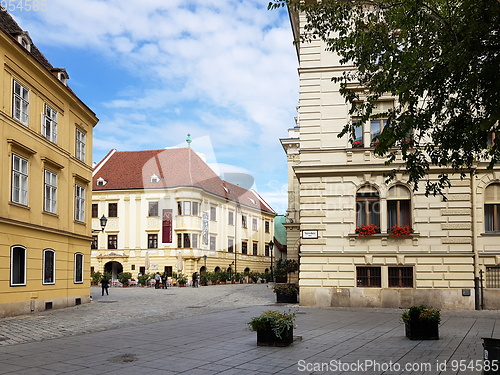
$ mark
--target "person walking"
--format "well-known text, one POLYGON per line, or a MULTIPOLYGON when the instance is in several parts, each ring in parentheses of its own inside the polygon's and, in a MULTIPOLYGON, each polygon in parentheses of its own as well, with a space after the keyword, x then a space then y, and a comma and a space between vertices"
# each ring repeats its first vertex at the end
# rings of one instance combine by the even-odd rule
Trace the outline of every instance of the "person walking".
POLYGON ((102 288, 102 296, 104 296, 104 292, 106 292, 106 295, 109 295, 108 291, 109 285, 109 280, 105 277, 107 276, 103 276, 101 280, 102 288))
POLYGON ((160 284, 161 276, 160 277, 159 272, 157 272, 155 276, 155 289, 159 289, 160 288, 160 284))
POLYGON ((192 287, 198 287, 198 276, 197 272, 194 272, 192 275, 192 287))
POLYGON ((164 272, 161 277, 162 287, 162 289, 167 289, 167 276, 166 272, 164 272))

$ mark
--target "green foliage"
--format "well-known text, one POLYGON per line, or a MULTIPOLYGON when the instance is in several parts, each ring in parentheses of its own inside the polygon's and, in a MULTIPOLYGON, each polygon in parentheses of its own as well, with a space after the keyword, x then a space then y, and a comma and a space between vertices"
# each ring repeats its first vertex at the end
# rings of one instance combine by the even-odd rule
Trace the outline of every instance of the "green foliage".
POLYGON ((219 281, 223 281, 225 282, 229 278, 228 273, 227 271, 223 270, 222 270, 218 272, 219 277, 219 281))
POLYGON ((150 277, 150 275, 146 274, 142 275, 138 278, 139 283, 142 285, 146 285, 147 282, 150 277))
POLYGON ((282 333, 289 328, 294 326, 295 317, 296 315, 290 311, 287 313, 276 310, 270 310, 268 311, 264 311, 261 315, 257 317, 253 317, 250 322, 247 323, 253 331, 259 331, 264 330, 270 327, 278 338, 281 338, 282 333))
POLYGON ((299 288, 297 284, 278 284, 273 287, 274 294, 279 292, 279 293, 287 295, 297 295, 299 292, 299 288))
POLYGON ((129 280, 132 278, 132 274, 128 272, 122 272, 117 275, 118 280, 124 285, 128 285, 129 284, 129 280))
POLYGON ((207 272, 202 272, 200 275, 200 282, 203 283, 207 283, 208 279, 207 274, 207 272))
POLYGON ((102 274, 104 275, 102 276, 107 278, 107 280, 111 281, 112 277, 111 273, 105 272, 102 274))
POLYGON ((354 65, 354 70, 348 69, 331 80, 340 85, 340 93, 351 107, 349 114, 362 117, 358 123, 346 123, 339 137, 347 135, 353 144, 355 128, 375 117, 389 119, 382 132, 376 139, 375 155, 386 157, 388 166, 395 162, 397 153, 401 150, 403 165, 395 165, 386 175, 388 181, 393 180, 400 169, 408 175, 409 182, 416 191, 420 180, 425 181, 426 195, 443 194, 443 190, 450 186, 448 173, 458 173, 464 178, 479 161, 490 169, 500 161, 500 141, 488 145, 488 137, 500 130, 500 107, 497 102, 500 95, 500 31, 500 0, 381 0, 370 2, 326 0, 321 1, 272 0, 267 8, 272 9, 288 6, 291 12, 303 12, 307 21, 299 38, 303 42, 321 38, 326 44, 328 50, 338 55, 342 65, 354 65), (397 100, 394 108, 375 115, 376 102, 385 95, 390 95, 397 100), (436 180, 429 180, 429 172, 432 167, 444 167, 436 180))
POLYGON ((207 272, 207 278, 213 283, 217 282, 219 276, 218 273, 212 272, 207 272))
POLYGON ((172 272, 172 279, 177 279, 178 275, 176 272, 172 272))
POLYGON ((187 276, 181 273, 180 272, 177 276, 177 280, 179 284, 186 284, 187 280, 187 276))
POLYGON ((92 283, 95 284, 99 284, 100 281, 103 275, 98 271, 97 272, 91 273, 92 283))
POLYGON ((439 325, 441 318, 440 309, 431 308, 425 305, 416 305, 409 308, 409 310, 404 312, 401 317, 404 323, 419 321, 437 322, 439 325))

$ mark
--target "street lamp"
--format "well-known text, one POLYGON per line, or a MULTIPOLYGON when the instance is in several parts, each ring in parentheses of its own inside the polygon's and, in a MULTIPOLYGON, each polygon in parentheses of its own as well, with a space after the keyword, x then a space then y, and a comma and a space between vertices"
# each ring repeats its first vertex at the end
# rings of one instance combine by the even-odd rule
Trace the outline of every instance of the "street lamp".
POLYGON ((94 233, 103 232, 106 226, 108 219, 103 215, 99 220, 100 222, 101 230, 96 230, 92 229, 92 233, 94 233))
POLYGON ((274 244, 272 240, 269 243, 269 247, 271 254, 271 280, 274 281, 273 272, 273 250, 274 244))

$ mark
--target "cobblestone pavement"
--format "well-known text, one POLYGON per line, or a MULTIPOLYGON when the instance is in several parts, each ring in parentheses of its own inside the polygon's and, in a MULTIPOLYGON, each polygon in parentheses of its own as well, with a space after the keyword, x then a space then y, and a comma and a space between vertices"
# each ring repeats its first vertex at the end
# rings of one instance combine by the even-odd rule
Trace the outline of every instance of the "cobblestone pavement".
POLYGON ((109 288, 109 296, 101 296, 101 287, 91 287, 92 303, 61 309, 46 311, 29 315, 0 319, 0 346, 23 343, 105 330, 121 327, 144 324, 238 308, 247 306, 271 304, 275 303, 275 296, 268 284, 229 284, 194 288, 181 288, 175 287, 164 290, 160 289, 135 287, 123 288, 109 288))

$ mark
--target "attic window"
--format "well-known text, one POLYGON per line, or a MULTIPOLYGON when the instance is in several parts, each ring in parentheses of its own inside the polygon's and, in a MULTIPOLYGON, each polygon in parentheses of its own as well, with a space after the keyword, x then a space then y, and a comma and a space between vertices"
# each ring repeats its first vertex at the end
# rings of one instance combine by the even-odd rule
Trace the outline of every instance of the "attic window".
POLYGON ((151 177, 151 183, 158 183, 160 179, 156 174, 153 174, 151 177))
POLYGON ((67 79, 69 78, 68 74, 64 71, 60 71, 62 72, 58 72, 58 78, 63 84, 67 86, 67 79))
POLYGON ((106 183, 106 181, 101 177, 97 179, 97 186, 104 186, 106 183))
POLYGON ((31 46, 32 42, 27 32, 24 32, 18 35, 18 42, 29 52, 31 52, 31 46))
POLYGON ((255 206, 256 202, 254 199, 250 198, 249 199, 255 206))

